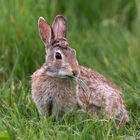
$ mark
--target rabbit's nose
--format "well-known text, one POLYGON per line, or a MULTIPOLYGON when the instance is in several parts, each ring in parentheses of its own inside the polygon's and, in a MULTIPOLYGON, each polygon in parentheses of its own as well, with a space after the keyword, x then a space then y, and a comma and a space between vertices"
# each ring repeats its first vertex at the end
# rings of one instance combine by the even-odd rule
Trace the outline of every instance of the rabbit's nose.
POLYGON ((77 76, 79 73, 77 70, 72 70, 73 76, 77 76))

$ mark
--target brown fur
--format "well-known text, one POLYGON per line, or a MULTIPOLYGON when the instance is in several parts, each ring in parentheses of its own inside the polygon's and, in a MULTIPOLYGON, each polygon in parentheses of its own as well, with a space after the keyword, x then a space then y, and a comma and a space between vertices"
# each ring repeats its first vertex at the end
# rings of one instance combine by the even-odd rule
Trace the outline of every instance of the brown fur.
POLYGON ((59 116, 63 115, 64 113, 69 111, 73 109, 77 105, 81 108, 90 112, 93 114, 107 114, 111 118, 115 118, 117 121, 122 122, 128 121, 129 119, 128 113, 124 105, 124 104, 121 92, 120 92, 113 83, 97 72, 88 68, 81 66, 79 66, 76 57, 76 53, 74 49, 70 48, 68 43, 65 38, 66 36, 67 25, 65 22, 67 21, 61 16, 57 16, 53 24, 53 28, 50 27, 48 23, 43 21, 43 29, 40 23, 43 19, 39 20, 39 27, 41 38, 46 37, 48 38, 42 39, 45 44, 47 52, 46 61, 42 67, 35 72, 32 76, 32 97, 37 107, 40 114, 49 114, 49 115, 53 114, 59 116), (68 80, 68 77, 73 77, 73 76, 77 77, 73 79, 76 89, 76 96, 68 80), (55 57, 56 51, 60 54, 62 58, 57 60, 55 57), (84 81, 82 84, 78 79, 79 75, 82 81, 84 81), (51 31, 55 35, 53 38, 51 31), (45 41, 47 40, 47 45, 45 41), (51 37, 51 41, 49 40, 51 37))
POLYGON ((57 112, 62 112, 66 111, 66 112, 71 110, 75 105, 76 107, 77 102, 72 89, 70 85, 69 84, 68 80, 66 78, 64 79, 52 77, 47 76, 44 68, 42 66, 42 68, 36 71, 32 76, 32 95, 33 99, 35 102, 40 113, 41 114, 47 113, 50 114, 49 112, 51 112, 55 114, 57 112), (51 102, 52 104, 52 111, 48 110, 48 105, 49 107, 51 102), (56 111, 57 110, 59 111, 56 111))

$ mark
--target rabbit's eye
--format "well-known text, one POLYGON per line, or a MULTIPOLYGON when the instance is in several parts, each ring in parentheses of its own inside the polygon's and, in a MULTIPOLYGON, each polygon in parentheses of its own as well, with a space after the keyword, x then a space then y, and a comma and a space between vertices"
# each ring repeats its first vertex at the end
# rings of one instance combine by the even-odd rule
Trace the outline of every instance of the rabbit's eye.
POLYGON ((55 58, 58 59, 62 59, 62 57, 60 53, 58 52, 55 53, 55 58))

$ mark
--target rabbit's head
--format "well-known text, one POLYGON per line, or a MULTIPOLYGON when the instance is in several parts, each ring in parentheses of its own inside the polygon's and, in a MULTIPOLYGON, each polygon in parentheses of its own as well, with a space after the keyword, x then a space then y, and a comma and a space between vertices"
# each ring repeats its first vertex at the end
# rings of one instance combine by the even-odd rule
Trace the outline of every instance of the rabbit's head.
POLYGON ((76 56, 76 51, 72 48, 70 48, 69 44, 66 39, 67 25, 66 19, 63 16, 59 15, 57 16, 56 17, 51 27, 48 23, 44 18, 40 17, 38 23, 39 28, 40 36, 45 45, 46 53, 46 61, 44 65, 47 75, 54 77, 64 78, 70 76, 79 76, 80 70, 79 72, 79 67, 78 62, 76 56))

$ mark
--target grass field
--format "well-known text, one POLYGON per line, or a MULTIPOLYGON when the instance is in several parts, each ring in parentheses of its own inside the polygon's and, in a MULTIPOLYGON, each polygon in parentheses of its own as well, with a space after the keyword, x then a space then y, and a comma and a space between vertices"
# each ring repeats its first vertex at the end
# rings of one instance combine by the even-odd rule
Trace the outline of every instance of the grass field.
POLYGON ((88 140, 92 139, 99 140, 140 140, 140 1, 138 0, 105 0, 73 0, 69 1, 63 0, 59 1, 55 0, 0 0, 0 140, 7 140, 11 139, 24 140, 57 140, 78 140, 88 140), (56 122, 54 122, 52 117, 39 119, 37 110, 31 98, 31 88, 30 77, 33 72, 43 64, 45 53, 43 43, 42 43, 38 34, 38 29, 37 22, 39 17, 43 15, 51 24, 56 14, 62 14, 67 17, 69 25, 68 33, 68 37, 70 45, 77 50, 78 59, 80 64, 94 69, 103 74, 114 82, 123 93, 125 103, 131 117, 130 122, 120 129, 116 127, 113 121, 110 121, 104 118, 91 118, 88 114, 77 111, 67 114, 62 118, 56 122), (83 120, 81 121, 79 116, 83 115, 83 120))

